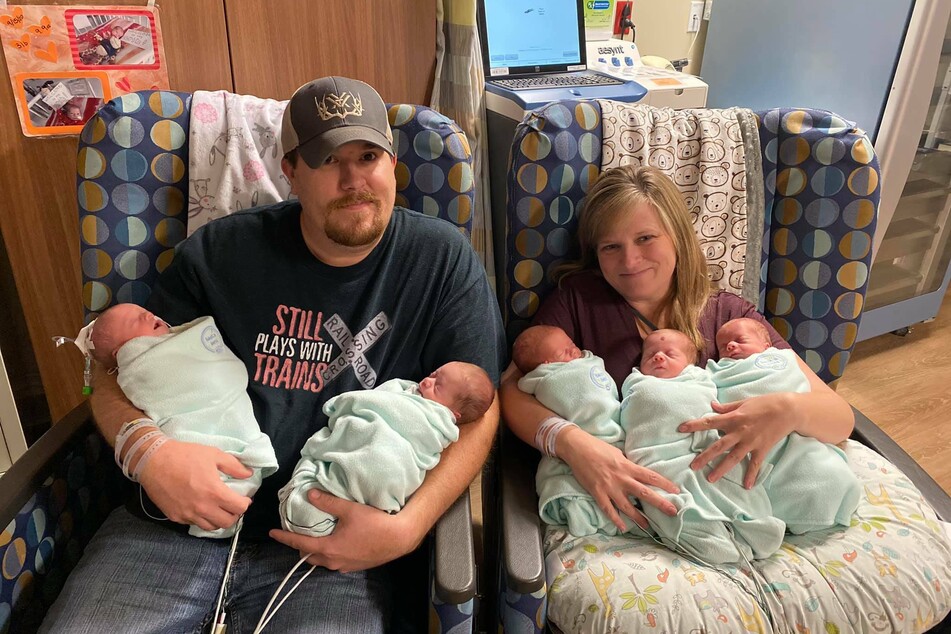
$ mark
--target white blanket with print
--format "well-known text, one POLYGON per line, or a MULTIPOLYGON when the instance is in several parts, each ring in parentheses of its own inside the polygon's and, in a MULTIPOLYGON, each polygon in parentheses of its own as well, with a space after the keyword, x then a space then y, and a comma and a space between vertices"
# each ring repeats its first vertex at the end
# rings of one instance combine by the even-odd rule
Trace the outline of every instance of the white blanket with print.
POLYGON ((280 128, 285 102, 220 91, 195 91, 192 100, 189 139, 189 182, 187 231, 189 236, 201 226, 212 220, 246 208, 286 200, 290 194, 290 185, 281 170, 280 128))
POLYGON ((718 287, 734 292, 754 304, 758 304, 764 211, 762 165, 757 124, 752 111, 744 108, 675 110, 599 99, 602 110, 602 171, 620 165, 650 165, 661 170, 675 182, 685 199, 706 259, 710 277, 718 287))

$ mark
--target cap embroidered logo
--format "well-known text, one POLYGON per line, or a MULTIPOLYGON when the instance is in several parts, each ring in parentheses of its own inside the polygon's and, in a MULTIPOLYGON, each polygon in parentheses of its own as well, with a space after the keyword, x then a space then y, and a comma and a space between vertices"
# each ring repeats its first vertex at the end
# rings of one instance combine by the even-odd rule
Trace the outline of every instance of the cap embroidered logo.
POLYGON ((326 121, 336 117, 343 119, 351 115, 360 117, 363 113, 363 107, 362 100, 348 92, 344 92, 339 95, 333 93, 329 93, 319 100, 315 97, 315 102, 318 115, 322 121, 326 121))

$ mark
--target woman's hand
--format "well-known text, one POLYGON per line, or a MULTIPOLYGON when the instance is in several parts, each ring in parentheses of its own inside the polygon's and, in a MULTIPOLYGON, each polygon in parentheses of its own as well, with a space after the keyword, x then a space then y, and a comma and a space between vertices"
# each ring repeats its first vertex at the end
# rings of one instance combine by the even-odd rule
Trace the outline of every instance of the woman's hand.
POLYGON ((632 504, 630 497, 634 496, 643 502, 655 506, 668 515, 676 515, 676 506, 650 487, 658 487, 670 493, 679 493, 679 488, 670 481, 651 470, 637 465, 630 460, 619 449, 594 437, 577 427, 572 426, 564 429, 558 435, 556 449, 558 456, 568 464, 578 481, 593 497, 600 508, 623 533, 628 528, 622 520, 618 510, 643 528, 649 527, 646 518, 632 504))
POLYGON ((687 433, 712 429, 720 430, 722 436, 694 458, 690 466, 694 470, 701 469, 721 454, 727 454, 707 476, 708 481, 715 482, 749 455, 750 460, 744 479, 744 486, 748 489, 753 487, 766 456, 777 443, 795 430, 795 411, 790 393, 773 393, 741 400, 726 404, 712 403, 715 415, 688 421, 678 427, 678 431, 687 433))

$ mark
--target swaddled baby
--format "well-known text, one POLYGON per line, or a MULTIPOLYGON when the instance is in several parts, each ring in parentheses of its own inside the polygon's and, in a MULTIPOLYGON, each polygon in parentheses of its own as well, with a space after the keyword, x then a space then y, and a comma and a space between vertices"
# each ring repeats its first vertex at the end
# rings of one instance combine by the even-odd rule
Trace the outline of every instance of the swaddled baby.
MULTIPOLYGON (((144 412, 167 437, 180 441, 212 446, 234 456, 254 473, 248 478, 234 478, 221 472, 222 481, 241 496, 252 497, 265 477, 277 471, 278 465, 270 439, 260 429, 247 393, 248 375, 245 365, 224 344, 212 317, 202 317, 180 326, 171 327, 142 307, 132 304, 119 304, 104 312, 95 322, 91 335, 92 355, 107 368, 118 368, 118 385, 133 404, 144 412)), ((207 531, 193 524, 188 532, 194 536, 222 538, 234 534, 234 527, 207 531)))
POLYGON ((279 491, 281 523, 285 530, 312 536, 324 536, 333 532, 338 518, 313 506, 306 497, 310 489, 317 488, 342 498, 394 513, 403 507, 410 496, 422 483, 426 472, 438 464, 441 452, 459 437, 458 426, 480 419, 494 401, 495 387, 485 371, 470 363, 452 362, 442 366, 419 383, 394 378, 370 390, 356 390, 337 395, 324 404, 323 411, 328 417, 328 425, 314 434, 306 443, 289 482, 279 491))

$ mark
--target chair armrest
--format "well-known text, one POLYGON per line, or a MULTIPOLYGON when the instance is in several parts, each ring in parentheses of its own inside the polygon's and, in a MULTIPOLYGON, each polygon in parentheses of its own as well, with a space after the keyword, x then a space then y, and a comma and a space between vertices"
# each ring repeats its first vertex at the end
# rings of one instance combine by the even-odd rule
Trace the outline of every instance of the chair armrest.
POLYGON ((436 596, 445 603, 456 605, 466 603, 476 595, 476 573, 469 491, 467 489, 438 521, 435 527, 434 583, 436 596))
POLYGON ((506 588, 520 594, 529 594, 539 590, 546 584, 543 545, 543 533, 538 511, 538 502, 535 490, 535 466, 539 458, 534 449, 522 442, 507 430, 503 430, 500 446, 501 461, 500 480, 501 499, 502 551, 506 588))
POLYGON ((43 434, 2 476, 0 488, 0 526, 8 526, 30 498, 50 475, 59 462, 60 454, 67 450, 72 440, 80 433, 91 430, 92 418, 87 402, 83 402, 43 434))
POLYGON ((852 436, 890 461, 908 477, 921 492, 925 499, 934 509, 938 517, 945 521, 951 521, 951 497, 936 483, 934 479, 923 470, 899 445, 862 413, 853 407, 855 415, 855 426, 852 436))

